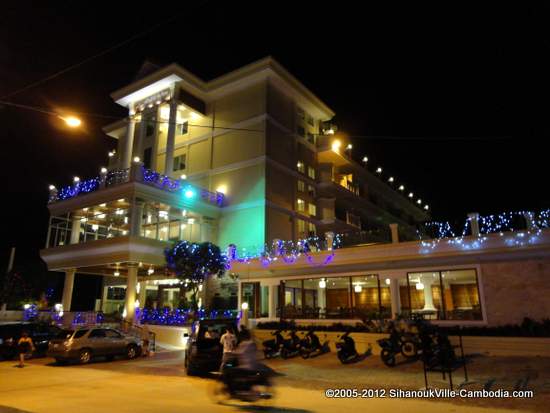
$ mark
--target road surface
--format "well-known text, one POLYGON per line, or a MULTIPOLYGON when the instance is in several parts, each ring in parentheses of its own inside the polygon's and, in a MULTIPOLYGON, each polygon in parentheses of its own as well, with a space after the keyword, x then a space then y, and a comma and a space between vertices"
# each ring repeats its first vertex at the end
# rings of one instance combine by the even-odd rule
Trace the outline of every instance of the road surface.
POLYGON ((284 413, 337 412, 353 413, 358 411, 383 413, 387 412, 426 413, 437 412, 476 413, 511 412, 515 411, 471 406, 467 403, 453 404, 442 401, 391 399, 326 399, 322 390, 302 388, 297 385, 283 384, 276 386, 277 397, 267 405, 254 405, 232 402, 220 405, 213 402, 210 395, 212 379, 186 377, 183 371, 181 353, 163 353, 138 360, 121 360, 113 362, 96 362, 86 366, 57 366, 49 359, 31 360, 28 366, 22 369, 14 367, 16 363, 8 361, 0 362, 0 413, 28 412, 61 413, 70 411, 76 413, 121 412, 135 413, 208 412, 280 412, 284 413))

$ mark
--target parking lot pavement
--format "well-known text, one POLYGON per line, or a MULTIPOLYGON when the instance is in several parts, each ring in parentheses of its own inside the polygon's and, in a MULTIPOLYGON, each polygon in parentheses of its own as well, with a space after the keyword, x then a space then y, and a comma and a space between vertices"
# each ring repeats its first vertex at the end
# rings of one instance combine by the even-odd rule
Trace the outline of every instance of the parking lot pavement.
POLYGON ((329 387, 340 387, 359 381, 362 387, 371 386, 370 382, 363 383, 364 377, 371 376, 373 381, 379 373, 398 376, 411 374, 414 367, 408 366, 401 372, 393 368, 390 373, 375 366, 375 359, 365 360, 363 365, 340 366, 333 353, 325 359, 301 360, 273 360, 269 364, 284 375, 277 379, 276 391, 277 395, 270 408, 232 403, 223 405, 213 404, 208 394, 213 380, 187 377, 183 369, 183 356, 181 352, 163 352, 152 357, 135 360, 120 360, 112 362, 94 362, 85 366, 74 365, 58 366, 49 358, 31 360, 28 366, 22 369, 14 368, 16 363, 12 361, 0 362, 0 412, 56 412, 75 411, 79 413, 98 412, 163 412, 226 412, 230 411, 251 412, 261 411, 291 413, 328 412, 347 412, 360 408, 365 411, 390 412, 395 413, 396 409, 405 409, 409 412, 422 412, 491 413, 503 410, 494 406, 487 408, 468 403, 451 403, 444 401, 389 399, 326 399, 323 390, 329 387), (338 381, 344 377, 348 377, 348 381, 338 381), (326 379, 325 375, 332 375, 332 379, 326 379))

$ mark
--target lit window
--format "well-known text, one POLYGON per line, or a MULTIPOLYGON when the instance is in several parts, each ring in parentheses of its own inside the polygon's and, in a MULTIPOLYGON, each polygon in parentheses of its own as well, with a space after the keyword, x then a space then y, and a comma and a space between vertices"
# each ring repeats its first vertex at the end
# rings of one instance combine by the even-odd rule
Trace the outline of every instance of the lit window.
POLYGON ((304 220, 298 219, 297 221, 298 237, 304 237, 305 233, 305 228, 306 228, 304 220))
POLYGON ((310 216, 316 216, 316 205, 310 203, 308 206, 308 211, 310 216))
POLYGON ((308 223, 308 235, 311 236, 315 236, 316 234, 316 229, 315 224, 311 223, 308 223))
POLYGON ((315 179, 316 175, 316 172, 314 168, 310 166, 308 168, 308 175, 311 179, 315 179))
POLYGON ((315 197, 315 190, 314 186, 310 185, 308 185, 308 193, 311 197, 315 197))
POLYGON ((297 188, 299 192, 305 192, 305 185, 304 181, 298 180, 297 183, 297 188))
POLYGON ((303 162, 302 161, 298 161, 297 164, 297 170, 302 173, 305 173, 305 166, 303 162))
POLYGON ((300 211, 305 211, 305 201, 302 199, 297 199, 297 210, 300 211))
POLYGON ((178 123, 176 129, 177 133, 175 134, 180 135, 184 135, 188 133, 188 122, 184 122, 182 123, 178 123))
POLYGON ((186 154, 184 154, 174 157, 173 171, 175 171, 184 170, 186 167, 186 154))

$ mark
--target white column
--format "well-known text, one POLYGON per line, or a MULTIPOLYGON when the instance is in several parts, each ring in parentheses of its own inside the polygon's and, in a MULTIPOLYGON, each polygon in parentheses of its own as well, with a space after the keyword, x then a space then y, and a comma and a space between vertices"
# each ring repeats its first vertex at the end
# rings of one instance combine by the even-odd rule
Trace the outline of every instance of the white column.
POLYGON ((136 291, 137 279, 138 267, 135 265, 128 264, 127 279, 126 291, 125 300, 125 310, 126 314, 125 318, 127 321, 134 322, 135 311, 136 291))
POLYGON ((141 119, 139 125, 139 133, 135 136, 133 148, 133 156, 137 156, 141 158, 142 158, 143 150, 143 143, 145 139, 145 136, 147 128, 146 125, 148 124, 146 123, 144 114, 142 114, 141 119))
POLYGON ((106 311, 106 305, 108 298, 108 292, 109 286, 104 285, 103 288, 102 298, 101 307, 101 311, 104 312, 106 311))
POLYGON ((436 309, 433 303, 432 287, 433 280, 428 277, 424 277, 421 281, 424 286, 424 300, 425 302, 423 310, 426 311, 436 311, 436 309))
POLYGON ((138 295, 138 299, 140 304, 140 308, 144 309, 143 308, 145 307, 146 297, 146 281, 144 280, 140 282, 139 281, 140 289, 138 295))
POLYGON ((396 223, 393 223, 389 224, 391 232, 391 239, 392 243, 399 243, 399 237, 398 228, 398 224, 396 223))
POLYGON ((80 239, 80 232, 81 226, 80 217, 76 216, 73 216, 72 221, 71 231, 70 244, 78 244, 80 239))
POLYGON ((71 305, 75 274, 76 270, 74 267, 70 269, 66 269, 65 272, 64 289, 63 287, 62 302, 63 310, 67 312, 71 311, 71 305))
POLYGON ((238 281, 238 310, 242 309, 241 308, 242 302, 242 282, 240 281, 238 281))
POLYGON ((173 98, 170 102, 170 109, 168 129, 167 136, 165 158, 165 162, 164 175, 170 176, 173 170, 173 164, 175 143, 175 139, 177 116, 177 103, 173 98))
POLYGON ((277 302, 278 284, 273 284, 275 285, 269 285, 268 300, 269 304, 268 311, 268 317, 271 319, 276 319, 277 317, 277 302))
POLYGON ((140 201, 133 201, 132 206, 130 220, 130 235, 136 237, 141 236, 142 218, 143 214, 144 202, 140 201))
POLYGON ((479 224, 479 213, 473 212, 475 213, 469 213, 468 215, 469 221, 470 219, 470 224, 472 236, 476 236, 476 237, 480 235, 479 224))
POLYGON ((120 166, 123 170, 129 168, 131 164, 133 143, 134 137, 135 127, 135 123, 133 119, 129 118, 127 125, 127 130, 122 153, 119 155, 121 158, 121 162, 120 166))
POLYGON ((396 318, 396 315, 400 313, 400 299, 399 284, 399 280, 397 279, 390 279, 390 289, 391 303, 392 319, 396 318))
MULTIPOLYGON (((325 318, 326 312, 326 287, 322 288, 318 286, 317 289, 317 298, 319 310, 319 314, 320 318, 325 318)), ((284 306, 284 303, 282 303, 281 306, 284 306)), ((283 293, 283 298, 284 296, 284 291, 283 293)))

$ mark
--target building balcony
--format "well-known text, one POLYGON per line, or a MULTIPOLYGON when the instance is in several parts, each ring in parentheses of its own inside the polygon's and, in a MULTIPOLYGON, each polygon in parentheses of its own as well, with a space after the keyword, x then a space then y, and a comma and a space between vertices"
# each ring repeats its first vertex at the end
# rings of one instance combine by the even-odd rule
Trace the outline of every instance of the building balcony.
MULTIPOLYGON (((192 242, 216 241, 217 227, 224 199, 223 194, 209 191, 181 180, 175 180, 144 168, 137 163, 128 170, 119 170, 102 173, 100 177, 76 182, 71 186, 59 190, 51 189, 49 206, 50 220, 46 245, 42 255, 51 270, 61 264, 51 262, 50 257, 59 251, 63 254, 83 250, 87 252, 83 256, 94 256, 97 251, 102 251, 105 245, 118 245, 122 248, 130 249, 131 240, 141 239, 165 243, 185 239, 192 242)), ((74 267, 86 267, 89 263, 84 259, 77 258, 75 254, 74 267)), ((148 263, 152 263, 146 255, 139 260, 148 263)), ((115 262, 124 262, 124 257, 118 257, 115 262)), ((125 258, 132 260, 131 256, 125 258)))
POLYGON ((67 200, 72 198, 104 189, 118 186, 130 182, 137 182, 163 190, 170 193, 178 193, 182 194, 187 198, 193 198, 198 195, 202 201, 219 207, 223 206, 224 200, 224 194, 210 191, 203 188, 199 188, 186 182, 186 180, 174 179, 146 168, 139 164, 134 164, 131 168, 119 170, 114 170, 108 171, 104 169, 99 176, 83 181, 76 178, 74 184, 62 188, 58 191, 54 186, 50 187, 49 203, 54 203, 67 200))
POLYGON ((336 140, 331 136, 322 135, 318 137, 317 141, 318 163, 325 163, 334 165, 335 167, 339 167, 347 165, 351 165, 353 162, 339 145, 335 145, 334 141, 338 142, 340 141, 336 140))

